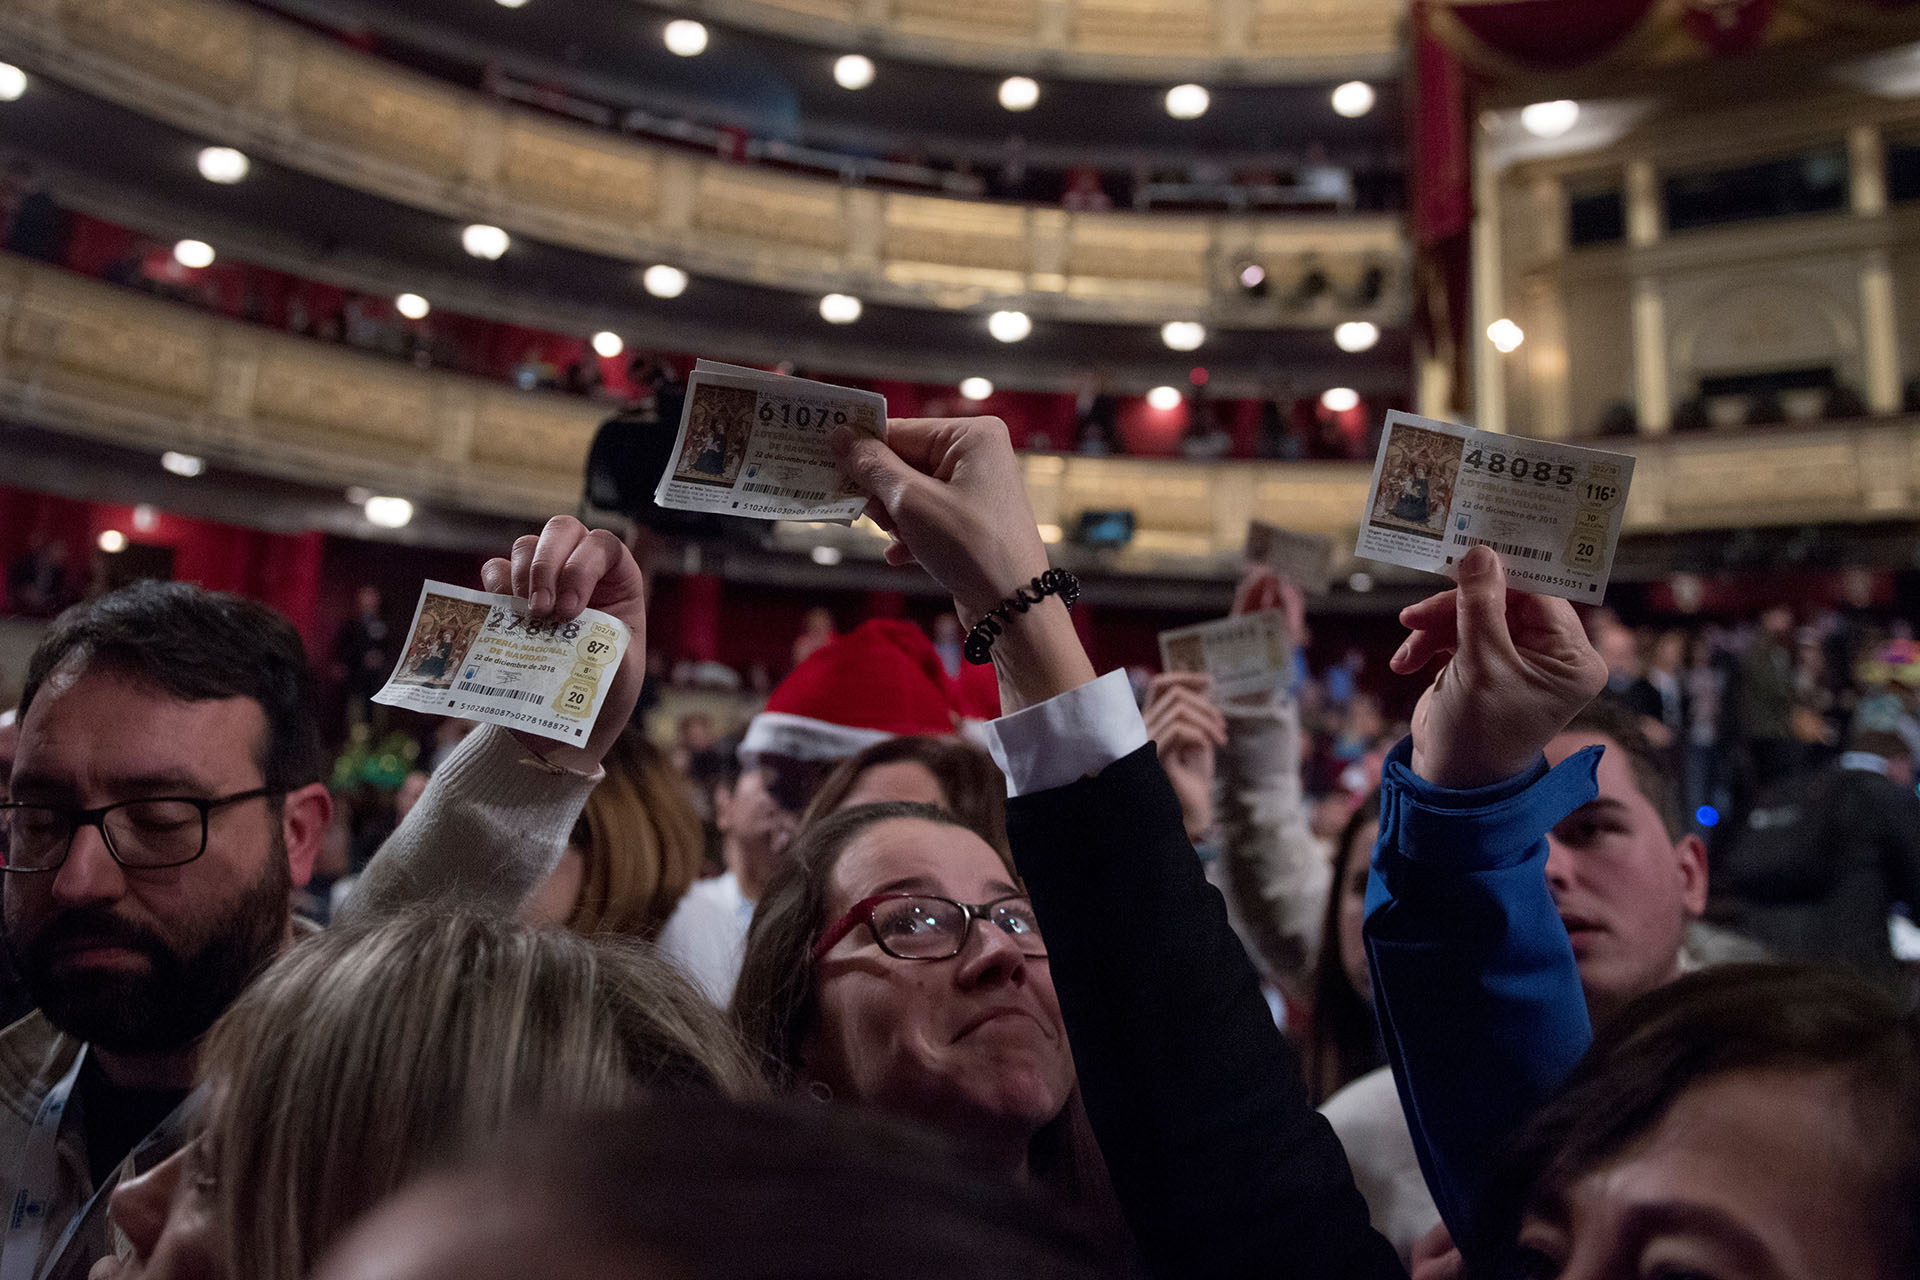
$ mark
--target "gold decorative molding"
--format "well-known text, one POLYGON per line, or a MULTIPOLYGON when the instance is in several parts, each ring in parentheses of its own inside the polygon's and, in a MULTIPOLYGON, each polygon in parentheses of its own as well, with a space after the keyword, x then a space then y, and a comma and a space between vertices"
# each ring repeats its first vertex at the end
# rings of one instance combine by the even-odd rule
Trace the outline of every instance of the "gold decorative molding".
MULTIPOLYGON (((345 48, 234 0, 41 0, 46 9, 0 4, 0 55, 100 97, 320 177, 459 220, 487 222, 569 247, 643 263, 670 261, 698 273, 794 290, 855 292, 870 301, 938 308, 1019 306, 1042 318, 1150 325, 1180 316, 1241 328, 1323 327, 1355 317, 1395 326, 1408 315, 1407 246, 1393 214, 1325 217, 1095 213, 887 192, 710 159, 539 116, 345 48), (1284 306, 1290 278, 1311 257, 1335 280, 1357 280, 1371 265, 1385 269, 1389 283, 1376 303, 1364 307, 1335 300, 1309 312, 1284 306), (1233 266, 1250 252, 1266 258, 1274 296, 1257 302, 1238 287, 1233 266)), ((1080 0, 1081 16, 1171 14, 1188 0, 1080 0)))

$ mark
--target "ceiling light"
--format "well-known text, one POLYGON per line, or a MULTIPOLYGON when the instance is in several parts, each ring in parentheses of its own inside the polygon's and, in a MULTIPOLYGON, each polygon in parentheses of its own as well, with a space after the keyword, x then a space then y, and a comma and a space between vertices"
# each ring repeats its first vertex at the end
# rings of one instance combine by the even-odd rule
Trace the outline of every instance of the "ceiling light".
POLYGON ((97 544, 101 551, 110 554, 116 554, 124 550, 127 545, 127 539, 123 532, 109 528, 98 535, 97 544))
POLYGON ((411 320, 422 320, 430 313, 431 307, 427 299, 416 293, 408 293, 400 294, 395 300, 395 309, 404 317, 411 320))
POLYGON ((833 69, 834 79, 839 86, 848 90, 860 90, 869 86, 875 78, 875 66, 870 58, 859 54, 846 54, 837 59, 833 69))
POLYGON ((826 545, 817 545, 810 549, 810 558, 815 564, 825 567, 830 567, 840 564, 843 558, 843 552, 837 547, 826 545))
POLYGON ((206 242, 194 239, 183 239, 173 247, 173 257, 182 266, 195 269, 209 267, 215 260, 215 251, 206 242))
POLYGON ((988 318, 987 327, 992 337, 1003 343, 1013 343, 1021 341, 1030 335, 1033 326, 1030 317, 1024 312, 1013 310, 1003 310, 992 313, 988 318))
POLYGON ((236 184, 246 177, 251 165, 246 155, 235 148, 220 146, 202 148, 197 157, 197 168, 202 177, 211 182, 226 185, 236 184))
POLYGON ((1366 82, 1355 80, 1340 85, 1333 90, 1331 96, 1332 107, 1338 115, 1347 118, 1358 118, 1367 115, 1375 106, 1377 99, 1376 91, 1366 82))
POLYGON ((1542 139, 1556 139, 1568 133, 1578 121, 1580 113, 1579 103, 1563 99, 1531 104, 1522 109, 1520 116, 1522 126, 1529 134, 1542 139))
POLYGON ((192 478, 202 474, 205 469, 205 462, 201 457, 180 452, 166 451, 161 456, 160 461, 163 468, 173 475, 192 478))
POLYGON ((591 345, 597 355, 610 359, 618 356, 624 351, 624 343, 619 335, 610 331, 600 331, 592 336, 591 345))
POLYGON ((959 391, 962 397, 970 401, 979 402, 990 398, 994 391, 994 384, 985 377, 974 376, 966 378, 959 383, 959 391))
POLYGON ((1165 94, 1165 109, 1174 119, 1187 120, 1198 118, 1206 112, 1210 104, 1210 95, 1207 89, 1197 84, 1182 84, 1172 88, 1165 94))
POLYGON ((1164 343, 1171 351, 1188 352, 1198 349, 1205 342, 1206 330, 1201 323, 1190 321, 1171 321, 1162 326, 1161 335, 1164 343))
POLYGON ((408 500, 400 497, 382 496, 367 497, 363 505, 363 511, 368 522, 378 527, 392 529, 404 527, 412 520, 415 506, 408 500))
POLYGON ((1524 331, 1512 320, 1502 317, 1488 326, 1487 337, 1497 350, 1503 354, 1510 353, 1522 345, 1525 338, 1524 331))
POLYGON ((1169 385, 1161 385, 1153 388, 1147 393, 1146 400, 1153 409, 1165 412, 1177 408, 1183 401, 1182 393, 1176 387, 1169 385))
POLYGON ((822 318, 831 324, 849 324, 857 321, 862 313, 863 307, 860 299, 851 295, 839 293, 830 293, 821 298, 819 305, 819 312, 822 318))
POLYGON ((511 241, 508 233, 498 227, 486 224, 470 224, 463 229, 461 237, 463 248, 472 256, 490 261, 499 259, 509 249, 511 241))
POLYGON ((706 49, 709 37, 707 28, 701 23, 688 19, 676 19, 666 24, 662 34, 667 49, 678 56, 687 57, 697 56, 706 49))
POLYGON ((503 7, 510 9, 518 9, 527 3, 527 0, 496 0, 496 3, 503 7))
POLYGON ((26 91, 29 81, 25 73, 18 67, 8 63, 0 62, 0 101, 12 102, 19 99, 26 91))
POLYGON ((1325 391, 1320 399, 1321 407, 1332 413, 1345 413, 1354 409, 1360 404, 1360 396, 1354 389, 1346 387, 1335 387, 1325 391))
POLYGON ((1380 330, 1375 324, 1365 321, 1348 321, 1335 327, 1333 336, 1337 346, 1344 352, 1357 353, 1369 350, 1377 344, 1380 338, 1380 330))
POLYGON ((1245 289, 1256 289, 1266 281, 1266 270, 1260 263, 1247 263, 1241 267, 1238 273, 1238 280, 1245 289))
POLYGON ((1376 582, 1369 573, 1362 571, 1356 571, 1349 576, 1348 585, 1351 590, 1357 593, 1366 593, 1372 591, 1376 582))
POLYGON ((680 296, 687 288, 689 281, 688 274, 679 268, 664 264, 657 264, 647 267, 642 278, 643 285, 649 294, 658 298, 669 299, 680 296))
POLYGON ((134 506, 132 513, 132 522, 137 532, 150 533, 157 528, 159 521, 158 511, 149 503, 139 503, 134 506))
POLYGON ((998 91, 998 100, 1005 109, 1014 112, 1022 112, 1033 108, 1037 102, 1041 90, 1036 80, 1025 76, 1011 76, 1002 82, 998 91))

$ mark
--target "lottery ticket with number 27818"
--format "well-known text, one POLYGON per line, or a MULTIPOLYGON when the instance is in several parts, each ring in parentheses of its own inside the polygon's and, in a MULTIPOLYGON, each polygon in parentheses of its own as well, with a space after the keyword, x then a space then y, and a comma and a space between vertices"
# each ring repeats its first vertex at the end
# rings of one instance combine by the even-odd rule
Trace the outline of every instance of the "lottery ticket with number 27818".
POLYGON ((1488 545, 1501 554, 1513 587, 1590 604, 1603 600, 1636 459, 1628 455, 1481 431, 1393 410, 1388 414, 1356 547, 1356 556, 1449 575, 1473 545, 1488 545))
POLYGON ((425 583, 400 660, 373 701, 432 714, 483 721, 577 746, 588 738, 631 637, 628 626, 609 614, 588 608, 571 620, 532 619, 525 600, 429 581, 425 583))

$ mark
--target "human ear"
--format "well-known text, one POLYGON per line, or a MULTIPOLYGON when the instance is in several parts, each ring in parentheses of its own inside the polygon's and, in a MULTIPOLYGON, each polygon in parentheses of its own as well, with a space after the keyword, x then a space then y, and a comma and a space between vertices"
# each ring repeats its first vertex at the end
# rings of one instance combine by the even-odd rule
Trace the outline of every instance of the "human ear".
POLYGON ((1677 870, 1680 877, 1683 906, 1688 919, 1696 919, 1705 911, 1708 894, 1708 861, 1706 845, 1697 834, 1689 833, 1674 844, 1677 870))
POLYGON ((283 799, 281 808, 282 834, 289 863, 291 882, 295 888, 304 887, 310 880, 314 864, 329 824, 333 808, 332 795, 323 783, 313 783, 288 793, 283 799))

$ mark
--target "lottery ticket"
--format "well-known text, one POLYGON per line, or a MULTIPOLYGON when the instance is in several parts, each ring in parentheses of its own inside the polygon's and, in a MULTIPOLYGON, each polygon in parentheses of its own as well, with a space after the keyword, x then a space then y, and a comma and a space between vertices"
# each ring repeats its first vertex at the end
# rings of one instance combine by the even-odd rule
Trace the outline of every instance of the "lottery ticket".
POLYGON ((629 627, 609 614, 589 608, 567 622, 530 619, 527 603, 512 596, 478 591, 429 580, 425 583, 401 657, 374 702, 418 711, 496 724, 573 745, 582 744, 590 734, 630 638, 629 627))
POLYGON ((1483 431, 1392 410, 1387 417, 1356 548, 1357 556, 1453 576, 1458 562, 1473 545, 1489 545, 1503 556, 1510 583, 1519 589, 1594 604, 1604 598, 1635 461, 1631 456, 1483 431))
POLYGON ((1332 539, 1319 535, 1297 532, 1256 520, 1251 522, 1245 552, 1248 563, 1267 565, 1306 593, 1324 595, 1330 590, 1334 544, 1332 539))
POLYGON ((1291 680, 1293 668, 1292 644, 1283 610, 1266 610, 1162 632, 1158 638, 1165 671, 1203 672, 1213 678, 1213 697, 1220 702, 1250 695, 1266 695, 1291 680))
POLYGON ((654 497, 661 508, 760 518, 849 523, 860 514, 867 500, 843 480, 830 449, 830 434, 841 425, 884 440, 887 402, 873 393, 700 359, 690 379, 675 445, 654 497))

